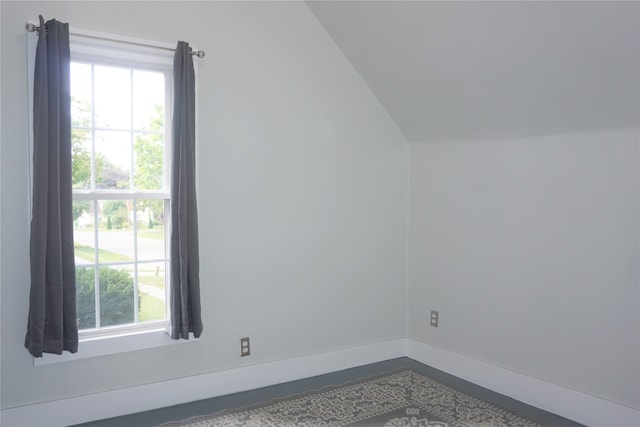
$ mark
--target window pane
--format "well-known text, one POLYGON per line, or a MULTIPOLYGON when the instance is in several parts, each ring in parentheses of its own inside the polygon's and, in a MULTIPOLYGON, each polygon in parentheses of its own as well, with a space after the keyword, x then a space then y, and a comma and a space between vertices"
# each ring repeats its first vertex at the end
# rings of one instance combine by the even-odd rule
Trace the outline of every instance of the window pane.
POLYGON ((76 270, 76 289, 77 309, 78 327, 80 330, 94 328, 96 327, 95 316, 95 268, 77 267, 76 270))
POLYGON ((87 190, 91 189, 91 131, 84 129, 74 129, 72 131, 72 188, 75 189, 87 190))
POLYGON ((137 203, 137 213, 136 217, 138 222, 137 227, 138 238, 137 243, 138 259, 142 260, 161 259, 165 259, 165 239, 163 217, 163 212, 164 200, 139 200, 137 203))
POLYGON ((95 263, 95 249, 94 216, 93 201, 83 200, 73 200, 73 206, 74 228, 74 240, 75 262, 78 265, 95 263))
POLYGON ((131 156, 131 134, 128 132, 112 131, 96 131, 95 150, 96 189, 130 189, 131 156))
POLYGON ((114 129, 131 129, 131 69, 101 66, 94 66, 94 83, 95 117, 96 127, 104 127, 114 129))
POLYGON ((165 82, 163 73, 137 70, 133 70, 133 125, 135 130, 158 131, 163 131, 164 127, 165 82))
POLYGON ((110 66, 97 64, 72 62, 71 69, 72 166, 74 243, 78 297, 78 323, 81 330, 167 319, 165 276, 168 266, 165 240, 164 215, 168 212, 169 200, 127 199, 129 190, 136 190, 136 198, 149 191, 149 198, 167 190, 166 173, 165 131, 169 94, 166 89, 171 70, 166 68, 140 69, 119 65, 110 66), (99 190, 109 190, 107 196, 101 196, 99 190))
POLYGON ((134 308, 134 285, 133 274, 134 268, 132 263, 128 265, 113 267, 100 266, 99 270, 100 294, 100 326, 109 326, 132 323, 135 321, 134 308))
POLYGON ((71 103, 72 126, 77 127, 82 127, 86 128, 91 126, 91 111, 92 85, 91 64, 70 63, 71 103))
POLYGON ((134 180, 136 189, 151 190, 162 190, 164 187, 164 146, 163 135, 159 134, 140 133, 136 133, 134 137, 135 173, 134 180))
POLYGON ((166 298, 165 287, 165 262, 159 263, 141 263, 138 267, 138 287, 140 295, 139 321, 145 321, 162 320, 166 319, 166 307, 165 302, 166 298))
POLYGON ((100 206, 99 219, 98 248, 99 246, 98 263, 125 262, 134 261, 133 226, 132 222, 133 216, 133 200, 103 200, 98 202, 100 206))

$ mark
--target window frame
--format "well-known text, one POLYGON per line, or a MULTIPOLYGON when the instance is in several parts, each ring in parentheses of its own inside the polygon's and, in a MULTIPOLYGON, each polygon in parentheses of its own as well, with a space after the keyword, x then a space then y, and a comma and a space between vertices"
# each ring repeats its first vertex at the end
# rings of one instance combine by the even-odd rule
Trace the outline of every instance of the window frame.
MULTIPOLYGON (((173 59, 175 44, 70 27, 71 61, 81 58, 88 60, 104 58, 103 50, 118 52, 120 65, 127 66, 143 62, 147 64, 163 64, 173 71, 173 59)), ((195 337, 189 340, 173 340, 167 335, 165 326, 157 325, 142 329, 130 324, 128 330, 111 331, 107 334, 98 335, 84 334, 80 337, 80 347, 77 353, 50 354, 45 352, 41 358, 32 357, 34 366, 53 364, 129 352, 175 345, 186 345, 200 341, 195 337)), ((33 147, 33 78, 28 78, 27 82, 28 108, 27 112, 29 141, 24 154, 28 159, 32 159, 33 147)), ((35 68, 35 56, 38 38, 29 36, 28 32, 26 46, 28 75, 33 77, 35 68)), ((31 203, 33 166, 31 161, 28 161, 28 191, 26 215, 30 217, 32 209, 31 203)), ((166 138, 166 160, 170 165, 171 153, 171 138, 166 138)), ((165 132, 169 137, 172 133, 169 119, 165 126, 165 132)), ((173 77, 169 79, 170 89, 165 93, 173 95, 173 77)), ((172 104, 168 104, 165 114, 171 114, 172 104)), ((31 19, 27 22, 37 26, 38 19, 31 19)), ((198 70, 196 66, 196 97, 198 81, 198 70)), ((170 277, 170 272, 168 267, 164 274, 170 277)), ((199 122, 196 116, 196 129, 199 122)), ((165 322, 168 326, 169 317, 165 322)), ((168 167, 166 173, 171 173, 168 167)), ((170 223, 168 215, 166 221, 170 223)))
MULTIPOLYGON (((135 205, 139 200, 163 200, 164 230, 164 245, 165 255, 163 259, 156 261, 165 263, 165 319, 139 323, 137 309, 134 315, 134 323, 110 326, 105 326, 79 330, 79 341, 83 343, 102 338, 119 338, 133 334, 158 331, 167 327, 169 323, 170 233, 171 220, 170 216, 171 148, 171 111, 173 91, 173 52, 162 47, 156 48, 147 43, 131 42, 110 36, 81 34, 77 36, 70 36, 70 62, 97 66, 120 67, 132 70, 159 72, 164 74, 165 81, 164 136, 164 190, 136 190, 131 184, 129 190, 116 190, 96 189, 95 180, 95 135, 91 136, 92 144, 91 157, 92 169, 91 184, 92 190, 74 189, 72 193, 72 199, 89 201, 94 204, 94 224, 98 222, 97 202, 107 200, 133 200, 135 205)), ((100 266, 111 267, 119 263, 100 263, 98 258, 85 266, 94 268, 96 277, 96 290, 100 289, 97 280, 100 266)), ((137 274, 134 274, 134 306, 139 308, 137 274)), ((87 130, 92 133, 96 131, 94 103, 92 99, 91 127, 87 130)), ((99 291, 96 293, 96 322, 100 314, 99 291)), ((133 262, 127 263, 135 265, 135 272, 140 263, 136 256, 133 262)), ((94 227, 94 241, 98 242, 98 228, 94 227)), ((134 183, 133 176, 135 171, 132 167, 130 174, 130 184, 134 183)), ((134 240, 134 247, 137 254, 137 236, 134 240)), ((134 220, 134 233, 138 230, 134 220)), ((131 127, 125 131, 135 132, 131 127)), ((145 260, 141 263, 147 263, 153 260, 145 260)), ((134 206, 134 216, 137 210, 134 206)), ((99 244, 94 251, 99 250, 99 244)))

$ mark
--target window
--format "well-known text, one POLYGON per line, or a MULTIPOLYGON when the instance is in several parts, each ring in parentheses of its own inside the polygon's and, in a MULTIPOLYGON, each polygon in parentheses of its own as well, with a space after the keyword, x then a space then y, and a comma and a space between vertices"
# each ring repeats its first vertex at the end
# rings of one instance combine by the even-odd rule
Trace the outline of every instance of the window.
POLYGON ((106 43, 83 40, 81 44, 72 39, 71 88, 73 208, 78 322, 81 337, 99 336, 137 329, 156 328, 167 323, 169 211, 170 207, 168 137, 170 129, 171 57, 152 48, 135 47, 135 51, 123 51, 121 44, 112 49, 106 43))

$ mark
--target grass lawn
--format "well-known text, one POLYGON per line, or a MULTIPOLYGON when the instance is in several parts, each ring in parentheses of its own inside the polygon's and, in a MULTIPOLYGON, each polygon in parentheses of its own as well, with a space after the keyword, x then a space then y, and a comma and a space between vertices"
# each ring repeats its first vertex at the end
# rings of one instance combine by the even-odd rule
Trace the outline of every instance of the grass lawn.
POLYGON ((138 229, 138 233, 139 237, 152 239, 160 241, 164 241, 165 237, 164 236, 164 228, 161 226, 156 226, 152 229, 138 229))
POLYGON ((165 279, 164 274, 157 276, 139 275, 138 277, 139 283, 156 287, 162 289, 164 289, 165 285, 165 279))
POLYGON ((164 302, 148 294, 142 293, 140 298, 140 302, 139 321, 164 320, 166 315, 165 312, 165 306, 164 302))
MULTIPOLYGON (((98 251, 99 255, 99 259, 101 263, 108 262, 113 262, 134 261, 131 257, 121 254, 100 249, 98 251)), ((94 262, 94 248, 89 246, 75 243, 74 248, 75 256, 81 258, 90 262, 94 262)))

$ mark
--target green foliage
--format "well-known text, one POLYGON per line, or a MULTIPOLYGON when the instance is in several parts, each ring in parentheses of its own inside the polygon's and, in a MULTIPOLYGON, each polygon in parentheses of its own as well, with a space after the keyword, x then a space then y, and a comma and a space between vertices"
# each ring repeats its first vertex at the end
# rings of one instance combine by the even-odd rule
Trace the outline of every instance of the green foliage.
POLYGON ((74 189, 86 189, 90 188, 91 172, 91 160, 89 152, 85 148, 84 144, 89 134, 89 130, 73 129, 72 134, 72 185, 74 189))
POLYGON ((84 268, 76 267, 76 290, 78 329, 84 329, 95 328, 95 309, 94 278, 94 269, 90 268, 84 268))
POLYGON ((164 200, 142 200, 138 203, 138 207, 142 209, 146 208, 150 209, 152 215, 150 219, 153 223, 154 226, 160 223, 163 223, 164 219, 164 200))
MULTIPOLYGON (((134 322, 134 287, 133 280, 126 271, 105 267, 99 267, 100 309, 101 326, 109 326, 132 323, 134 322)), ((94 289, 95 269, 78 267, 76 273, 77 308, 79 329, 95 328, 95 296, 94 289)))
MULTIPOLYGON (((81 128, 89 128, 91 125, 91 106, 89 102, 85 100, 79 100, 73 97, 71 98, 72 107, 72 185, 74 189, 91 189, 91 154, 87 147, 90 141, 90 130, 81 128)), ((124 189, 129 187, 129 174, 114 164, 103 153, 95 153, 95 175, 96 187, 104 189, 124 189)))
POLYGON ((88 101, 84 100, 79 100, 74 97, 71 100, 73 113, 72 118, 73 120, 72 125, 74 129, 72 131, 72 180, 73 188, 86 189, 90 187, 91 173, 91 160, 90 153, 86 150, 85 142, 89 137, 89 130, 85 129, 77 129, 77 127, 83 127, 85 128, 90 126, 90 119, 91 107, 88 101))
POLYGON ((114 164, 105 156, 101 153, 96 153, 95 158, 96 184, 96 188, 107 189, 125 189, 129 188, 129 177, 128 173, 114 164))
POLYGON ((90 201, 86 200, 74 200, 72 205, 73 219, 75 221, 85 212, 89 212, 90 210, 90 201))
POLYGON ((118 200, 108 200, 103 203, 102 210, 103 214, 107 214, 107 229, 109 229, 109 223, 111 223, 113 228, 117 229, 121 229, 125 225, 127 225, 129 220, 128 213, 129 210, 126 201, 118 200))
POLYGON ((154 225, 153 219, 150 217, 148 221, 148 225, 147 223, 148 229, 153 229, 154 225))
POLYGON ((133 280, 126 271, 104 267, 99 268, 100 283, 101 305, 100 311, 101 315, 101 326, 107 326, 134 322, 134 291, 133 280))
POLYGON ((135 164, 136 168, 134 177, 135 183, 137 189, 154 190, 158 190, 162 189, 163 183, 163 171, 164 167, 163 156, 164 151, 162 134, 145 134, 136 136, 134 144, 135 156, 135 164))
POLYGON ((106 229, 109 230, 113 229, 112 228, 112 225, 111 216, 108 216, 107 219, 106 229))
MULTIPOLYGON (((135 163, 134 180, 137 189, 146 190, 161 190, 164 186, 164 110, 162 106, 156 104, 154 114, 143 128, 150 133, 137 133, 134 142, 135 163)), ((90 145, 91 135, 87 128, 91 127, 91 106, 89 101, 72 98, 73 123, 72 138, 72 184, 74 189, 90 189, 92 172, 90 145)), ((95 186, 100 189, 128 189, 130 184, 129 172, 122 169, 115 164, 103 154, 98 152, 94 154, 94 162, 95 186)), ((163 223, 164 206, 162 200, 145 200, 139 202, 138 209, 150 209, 153 221, 163 223)), ((128 224, 128 216, 121 214, 112 214, 112 227, 118 229, 128 224)), ((79 205, 74 211, 74 220, 80 217, 83 211, 89 211, 89 202, 85 202, 86 206, 79 205)), ((99 120, 99 116, 94 119, 99 120)))
MULTIPOLYGON (((161 190, 164 185, 164 141, 162 132, 164 124, 164 110, 162 106, 156 105, 154 114, 145 130, 159 133, 152 133, 136 135, 134 144, 135 156, 135 168, 134 181, 137 189, 150 190, 161 190)), ((141 209, 150 208, 154 221, 163 220, 163 200, 146 200, 139 203, 138 207, 141 209)))

